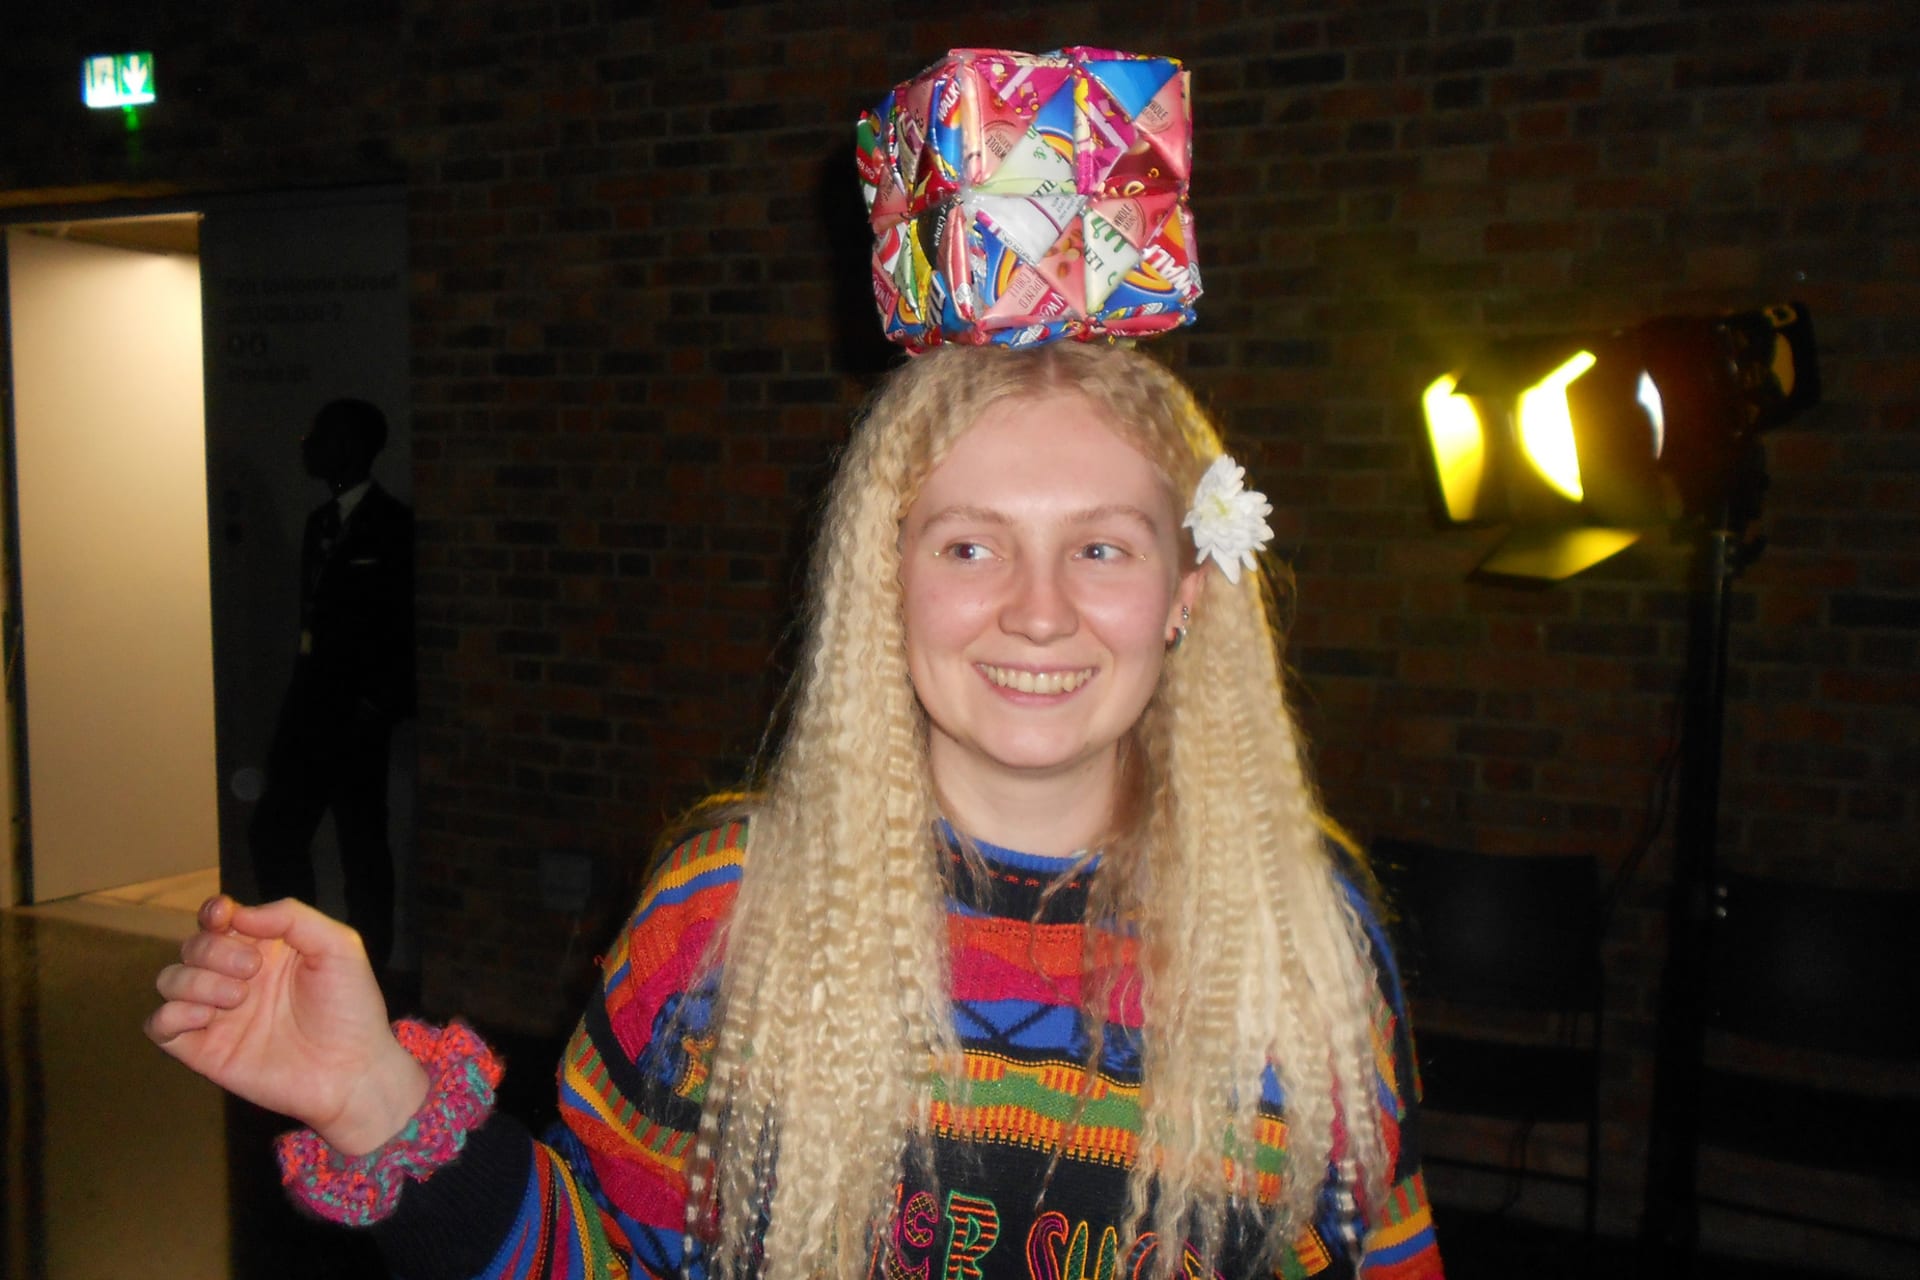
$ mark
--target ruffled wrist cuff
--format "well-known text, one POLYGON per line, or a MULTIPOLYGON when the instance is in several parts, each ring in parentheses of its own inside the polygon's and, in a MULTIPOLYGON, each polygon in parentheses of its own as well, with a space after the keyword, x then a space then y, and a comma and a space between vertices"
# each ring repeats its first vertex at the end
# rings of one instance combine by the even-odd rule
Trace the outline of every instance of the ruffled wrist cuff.
POLYGON ((428 1097, 404 1128, 384 1145, 359 1157, 346 1157, 308 1128, 283 1135, 275 1143, 283 1180, 294 1200, 321 1218, 348 1226, 366 1226, 393 1213, 405 1180, 425 1181, 458 1156, 469 1134, 490 1115, 503 1068, 495 1052, 469 1027, 457 1021, 442 1029, 411 1019, 394 1023, 396 1039, 424 1066, 429 1077, 428 1097))

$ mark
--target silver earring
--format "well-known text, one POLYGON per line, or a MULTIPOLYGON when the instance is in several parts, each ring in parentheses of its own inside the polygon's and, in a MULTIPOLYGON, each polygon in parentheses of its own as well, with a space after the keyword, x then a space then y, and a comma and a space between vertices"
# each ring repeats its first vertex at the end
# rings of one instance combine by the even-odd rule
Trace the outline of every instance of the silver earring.
POLYGON ((1188 628, 1185 624, 1190 620, 1190 610, 1184 603, 1181 607, 1181 625, 1176 626, 1171 637, 1166 643, 1166 651, 1170 654, 1179 650, 1183 645, 1188 633, 1188 628))

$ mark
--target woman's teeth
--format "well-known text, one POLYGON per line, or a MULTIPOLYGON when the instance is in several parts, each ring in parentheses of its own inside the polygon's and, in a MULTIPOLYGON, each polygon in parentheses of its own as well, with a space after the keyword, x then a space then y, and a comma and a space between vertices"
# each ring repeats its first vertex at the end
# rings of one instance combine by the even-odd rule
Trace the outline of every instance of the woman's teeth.
POLYGON ((1074 671, 1037 673, 1029 670, 1005 668, 982 664, 978 668, 996 686, 1024 693, 1051 695, 1070 693, 1085 684, 1094 674, 1093 668, 1074 671))

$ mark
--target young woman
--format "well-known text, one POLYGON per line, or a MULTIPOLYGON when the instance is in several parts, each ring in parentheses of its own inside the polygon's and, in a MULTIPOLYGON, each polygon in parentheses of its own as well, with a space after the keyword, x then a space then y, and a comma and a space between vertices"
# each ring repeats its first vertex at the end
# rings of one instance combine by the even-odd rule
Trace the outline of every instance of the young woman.
POLYGON ((168 1052, 231 1090, 310 1125, 281 1148, 294 1193, 328 1217, 372 1226, 405 1276, 653 1274, 874 1277, 1439 1276, 1412 1134, 1413 1069, 1396 979, 1353 865, 1328 836, 1286 706, 1265 581, 1252 567, 1263 514, 1187 389, 1153 359, 1124 348, 1068 343, 1027 350, 941 346, 894 373, 855 432, 828 499, 788 728, 749 798, 665 860, 615 949, 560 1069, 563 1124, 542 1144, 487 1107, 498 1067, 465 1028, 392 1030, 352 932, 293 902, 246 909, 215 898, 161 988, 148 1034, 168 1052))

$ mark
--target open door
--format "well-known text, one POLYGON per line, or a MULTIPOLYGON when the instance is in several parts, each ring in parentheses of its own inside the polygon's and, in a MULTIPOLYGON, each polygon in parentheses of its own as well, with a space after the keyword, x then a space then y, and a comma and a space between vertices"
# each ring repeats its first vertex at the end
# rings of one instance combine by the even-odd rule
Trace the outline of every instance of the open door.
POLYGON ((190 253, 134 251, 17 227, 6 232, 14 402, 14 485, 19 525, 19 575, 27 677, 26 726, 32 897, 37 902, 211 867, 218 852, 207 534, 199 263, 190 253))
MULTIPOLYGON (((246 844, 279 708, 301 639, 301 536, 307 514, 329 496, 303 467, 299 444, 322 403, 357 396, 381 407, 391 428, 373 478, 400 503, 412 501, 405 194, 395 187, 214 199, 197 212, 12 226, 5 231, 16 464, 10 488, 18 504, 26 695, 11 711, 24 720, 28 900, 41 901, 220 865, 222 887, 246 898, 256 893, 246 844)), ((388 795, 399 910, 395 967, 409 968, 414 754, 410 726, 403 723, 391 742, 388 795)), ((314 841, 320 906, 341 913, 337 855, 329 822, 314 841)), ((0 857, 0 906, 15 878, 0 857)))

